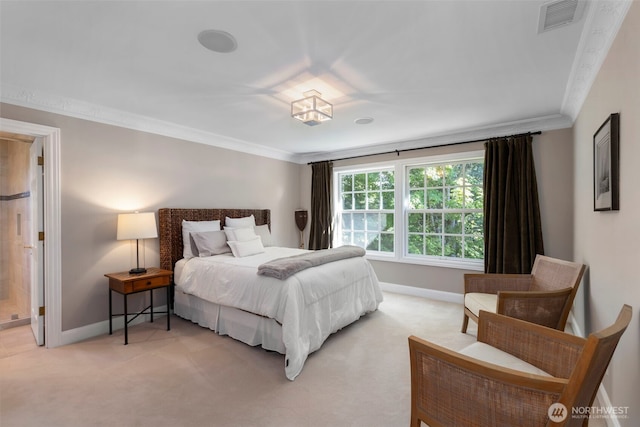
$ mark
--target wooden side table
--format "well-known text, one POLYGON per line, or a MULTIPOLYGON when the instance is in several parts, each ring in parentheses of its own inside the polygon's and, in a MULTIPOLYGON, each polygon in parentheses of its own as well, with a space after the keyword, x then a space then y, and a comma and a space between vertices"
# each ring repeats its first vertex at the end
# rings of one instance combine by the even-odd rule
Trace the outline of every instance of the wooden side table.
POLYGON ((165 288, 167 296, 167 311, 158 312, 157 313, 167 313, 167 331, 170 331, 170 292, 172 271, 153 267, 147 269, 147 272, 142 274, 131 274, 127 272, 104 274, 109 280, 109 334, 112 335, 112 318, 116 316, 124 316, 124 330, 125 340, 124 344, 128 345, 128 324, 142 314, 150 313, 150 322, 153 322, 153 289, 165 288), (129 314, 127 308, 127 297, 129 295, 147 291, 150 293, 150 305, 139 312, 130 314, 135 314, 134 318, 128 319, 129 314), (124 313, 120 314, 112 314, 112 292, 117 292, 124 296, 124 313))

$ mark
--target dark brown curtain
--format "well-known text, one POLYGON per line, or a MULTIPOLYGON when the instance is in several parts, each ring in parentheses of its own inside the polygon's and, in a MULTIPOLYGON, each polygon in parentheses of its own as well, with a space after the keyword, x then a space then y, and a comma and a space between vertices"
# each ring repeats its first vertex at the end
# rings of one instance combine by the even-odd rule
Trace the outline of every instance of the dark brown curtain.
POLYGON ((332 173, 333 165, 331 161, 312 163, 311 213, 311 223, 309 241, 309 249, 313 250, 326 249, 332 246, 333 223, 332 218, 332 173))
POLYGON ((491 139, 485 143, 484 201, 485 265, 485 273, 530 273, 536 254, 544 254, 536 176, 532 148, 532 135, 520 135, 513 137, 491 139))

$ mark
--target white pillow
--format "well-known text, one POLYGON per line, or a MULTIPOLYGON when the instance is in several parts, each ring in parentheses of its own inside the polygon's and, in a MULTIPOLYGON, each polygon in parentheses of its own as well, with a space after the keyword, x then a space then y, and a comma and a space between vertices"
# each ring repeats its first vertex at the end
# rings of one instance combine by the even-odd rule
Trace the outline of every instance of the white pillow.
POLYGON ((191 233, 191 237, 196 245, 199 257, 204 257, 222 254, 231 252, 230 248, 227 244, 227 240, 225 232, 221 230, 216 231, 194 232, 191 233))
POLYGON ((271 246, 275 246, 275 241, 272 236, 269 229, 268 225, 260 225, 254 227, 254 230, 257 235, 261 237, 262 242, 265 247, 271 246))
POLYGON ((245 241, 229 241, 227 242, 230 247, 232 252, 235 257, 244 257, 261 253, 265 252, 264 246, 262 244, 260 237, 256 236, 254 239, 245 241))
POLYGON ((242 228, 237 228, 224 226, 224 231, 227 236, 227 240, 232 241, 245 241, 253 239, 258 236, 257 235, 252 227, 242 228))
POLYGON ((252 216, 241 218, 235 218, 225 217, 225 226, 229 227, 240 228, 245 228, 249 227, 252 228, 256 225, 255 223, 255 219, 254 215, 250 215, 252 216))
POLYGON ((220 230, 220 220, 210 221, 189 221, 183 220, 182 223, 183 249, 183 258, 191 258, 196 256, 193 252, 191 246, 190 232, 213 231, 220 230))

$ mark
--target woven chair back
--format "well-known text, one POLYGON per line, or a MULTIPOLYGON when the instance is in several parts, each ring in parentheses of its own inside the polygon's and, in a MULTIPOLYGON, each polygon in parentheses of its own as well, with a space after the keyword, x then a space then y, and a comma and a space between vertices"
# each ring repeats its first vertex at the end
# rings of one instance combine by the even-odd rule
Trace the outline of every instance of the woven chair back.
POLYGON ((530 291, 549 291, 558 290, 570 287, 574 288, 579 284, 583 274, 585 266, 581 264, 539 255, 536 258, 531 274, 534 278, 530 291))

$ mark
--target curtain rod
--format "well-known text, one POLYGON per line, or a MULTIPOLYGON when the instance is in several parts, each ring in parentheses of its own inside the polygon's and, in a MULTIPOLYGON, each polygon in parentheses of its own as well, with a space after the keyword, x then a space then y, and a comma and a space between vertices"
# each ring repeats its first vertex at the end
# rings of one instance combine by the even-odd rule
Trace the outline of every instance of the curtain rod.
MULTIPOLYGON (((377 153, 366 154, 328 160, 330 162, 338 161, 382 155, 389 154, 396 154, 399 156, 401 152, 405 152, 441 147, 458 145, 486 141, 491 139, 500 138, 509 138, 527 135, 539 135, 543 132, 539 131, 529 132, 499 137, 489 137, 480 139, 448 143, 431 146, 411 148, 377 153)), ((321 163, 322 161, 308 162, 307 164, 310 165, 317 163, 321 163)))

